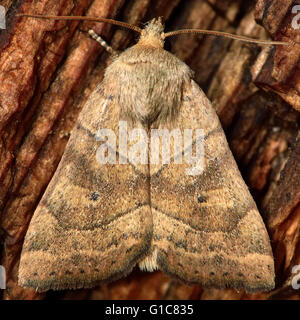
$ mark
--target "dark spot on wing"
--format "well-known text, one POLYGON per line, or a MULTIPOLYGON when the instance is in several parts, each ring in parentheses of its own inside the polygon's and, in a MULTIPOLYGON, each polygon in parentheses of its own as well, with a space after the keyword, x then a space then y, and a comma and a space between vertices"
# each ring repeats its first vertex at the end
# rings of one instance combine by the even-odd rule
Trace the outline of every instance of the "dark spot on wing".
POLYGON ((198 203, 203 203, 207 201, 207 197, 203 196, 198 196, 197 199, 198 203))
POLYGON ((99 199, 100 195, 99 193, 95 192, 93 192, 90 197, 90 200, 97 201, 99 199))

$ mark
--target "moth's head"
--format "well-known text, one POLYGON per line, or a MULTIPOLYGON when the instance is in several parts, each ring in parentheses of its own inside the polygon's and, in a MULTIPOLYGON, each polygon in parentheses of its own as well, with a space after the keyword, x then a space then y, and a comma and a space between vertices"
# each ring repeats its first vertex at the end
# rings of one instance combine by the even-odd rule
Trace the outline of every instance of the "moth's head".
POLYGON ((157 18, 159 19, 153 19, 147 23, 145 27, 141 32, 140 38, 138 44, 139 44, 161 48, 163 48, 164 44, 164 38, 163 40, 164 30, 164 25, 163 25, 161 17, 157 18))

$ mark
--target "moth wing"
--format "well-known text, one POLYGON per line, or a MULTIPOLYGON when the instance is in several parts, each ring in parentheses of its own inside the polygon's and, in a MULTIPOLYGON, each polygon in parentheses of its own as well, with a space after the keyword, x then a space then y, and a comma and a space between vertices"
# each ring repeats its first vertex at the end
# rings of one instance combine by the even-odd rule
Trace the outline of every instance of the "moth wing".
MULTIPOLYGON (((118 150, 119 139, 108 139, 105 145, 100 136, 106 132, 110 134, 118 132, 119 112, 119 106, 114 103, 113 97, 105 97, 100 86, 90 97, 80 115, 76 126, 73 130, 64 154, 54 175, 32 218, 24 243, 20 262, 19 275, 19 285, 36 288, 40 291, 54 289, 58 290, 72 288, 92 287, 102 280, 112 280, 128 274, 140 258, 144 256, 148 250, 151 242, 152 230, 152 223, 149 202, 149 189, 148 166, 144 165, 136 166, 128 162, 127 164, 111 163, 102 164, 98 156, 99 147, 107 147, 106 153, 112 152, 112 162, 114 162, 113 152, 118 150), (99 129, 107 130, 101 133, 99 129)), ((117 154, 117 159, 122 158, 126 162, 126 155, 117 154)))
MULTIPOLYGON (((179 115, 168 129, 180 128, 183 138, 185 129, 203 129, 204 153, 203 171, 201 174, 201 162, 194 165, 194 170, 183 158, 182 165, 177 164, 172 160, 170 164, 160 165, 151 164, 150 168, 151 184, 151 207, 153 219, 153 239, 151 248, 152 256, 148 256, 139 266, 153 270, 156 266, 164 272, 182 280, 187 283, 199 283, 206 287, 222 288, 226 287, 245 288, 249 291, 268 290, 274 288, 274 269, 272 252, 267 232, 261 217, 244 181, 241 176, 228 145, 218 118, 211 104, 199 87, 193 82, 184 84, 183 93, 183 100, 179 115)), ((196 147, 196 138, 181 147, 180 154, 185 150, 196 147)), ((171 138, 171 147, 175 150, 174 142, 171 138)), ((159 128, 165 128, 162 124, 159 128)))

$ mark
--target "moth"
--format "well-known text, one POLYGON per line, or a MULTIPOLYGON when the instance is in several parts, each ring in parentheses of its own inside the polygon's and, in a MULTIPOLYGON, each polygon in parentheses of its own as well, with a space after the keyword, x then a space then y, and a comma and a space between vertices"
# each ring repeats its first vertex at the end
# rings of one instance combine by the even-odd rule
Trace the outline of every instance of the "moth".
MULTIPOLYGON (((250 292, 270 290, 274 287, 274 264, 269 238, 262 219, 234 160, 218 118, 209 100, 193 80, 193 73, 188 66, 163 48, 166 35, 161 19, 153 19, 142 29, 119 22, 100 18, 90 20, 114 23, 130 28, 140 33, 140 39, 136 44, 119 55, 106 70, 104 79, 90 96, 79 117, 58 167, 32 218, 23 246, 19 270, 19 284, 24 287, 32 287, 39 291, 86 288, 127 276, 137 264, 143 270, 152 271, 158 269, 171 276, 188 284, 199 284, 205 287, 245 289, 250 292), (174 154, 165 162, 157 154, 165 133, 169 133, 168 150, 174 154), (204 151, 195 157, 191 155, 200 140, 204 151), (152 134, 158 132, 163 133, 160 140, 152 140, 152 134), (194 133, 201 129, 201 139, 194 133), (182 161, 185 155, 189 155, 189 161, 182 161), (179 144, 178 139, 185 142, 179 144)), ((185 32, 181 30, 168 35, 185 32)))

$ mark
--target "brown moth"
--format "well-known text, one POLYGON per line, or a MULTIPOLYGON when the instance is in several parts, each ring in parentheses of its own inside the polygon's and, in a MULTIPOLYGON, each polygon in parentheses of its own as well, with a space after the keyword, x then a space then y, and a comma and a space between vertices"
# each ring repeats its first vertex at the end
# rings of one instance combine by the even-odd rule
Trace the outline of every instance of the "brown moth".
POLYGON ((210 102, 192 78, 193 73, 186 64, 164 49, 164 29, 160 20, 154 19, 142 30, 138 43, 118 56, 106 70, 104 80, 91 95, 81 113, 56 172, 52 179, 33 216, 24 242, 19 269, 19 284, 24 287, 31 287, 40 291, 83 288, 91 287, 103 281, 111 281, 127 275, 138 264, 142 270, 152 271, 158 269, 188 284, 199 284, 205 287, 224 288, 243 288, 250 292, 270 290, 274 287, 274 264, 269 238, 262 219, 234 160, 218 118, 210 102), (157 151, 152 144, 152 133, 160 128, 184 137, 184 130, 202 129, 204 146, 203 173, 194 175, 186 174, 192 164, 176 161, 186 152, 197 145, 195 135, 182 146, 179 153, 175 154, 175 138, 170 139, 170 149, 174 154, 169 163, 150 161, 157 151), (140 146, 133 133, 143 133, 146 146, 140 146), (149 161, 144 163, 129 155, 130 151, 138 150, 135 155, 149 161), (104 150, 103 156, 113 161, 100 164, 99 155, 104 150), (106 140, 101 136, 102 128, 110 134, 106 140), (126 132, 120 127, 120 121, 126 124, 126 132))

